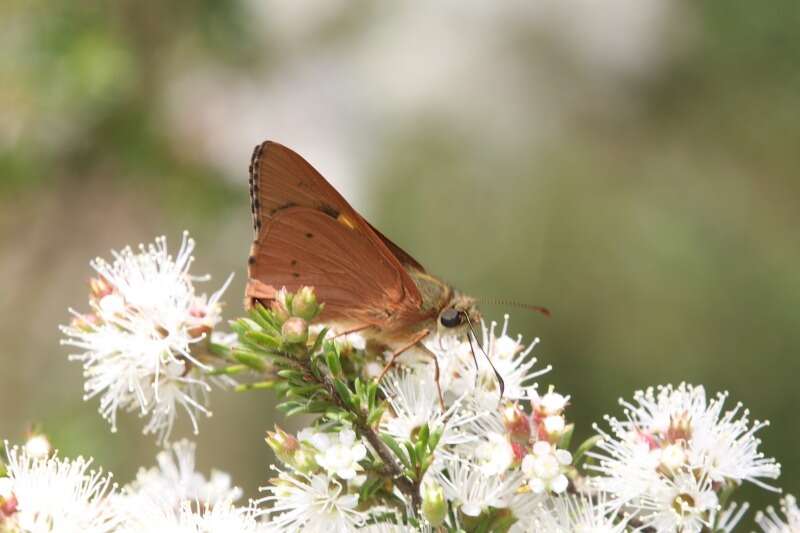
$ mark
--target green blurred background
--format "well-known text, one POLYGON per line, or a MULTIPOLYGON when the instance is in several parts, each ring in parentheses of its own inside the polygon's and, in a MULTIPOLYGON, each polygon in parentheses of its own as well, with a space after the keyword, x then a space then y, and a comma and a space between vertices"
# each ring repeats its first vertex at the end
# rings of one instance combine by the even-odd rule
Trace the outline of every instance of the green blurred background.
MULTIPOLYGON (((134 415, 123 417, 118 434, 112 436, 93 402, 83 403, 80 365, 68 363, 56 325, 68 321, 67 306, 85 308, 90 257, 164 233, 177 245, 182 229, 190 229, 198 241, 196 271, 214 274, 212 292, 230 270, 238 276, 227 296, 229 319, 239 314, 251 233, 246 170, 253 145, 269 137, 303 153, 371 221, 438 274, 470 294, 547 305, 554 311, 552 320, 512 309, 512 330, 543 338, 537 356, 556 367, 547 379, 574 398, 570 413, 584 438, 603 413, 617 412, 616 399, 647 385, 685 380, 725 391, 774 425, 762 433, 765 451, 784 463, 783 488, 800 491, 800 457, 797 424, 800 329, 799 225, 800 17, 796 2, 693 2, 650 0, 402 3, 257 1, 99 2, 4 0, 0 12, 0 435, 19 441, 27 422, 41 421, 66 455, 90 454, 126 482, 140 464, 151 465, 157 448, 134 415)), ((201 468, 222 467, 254 497, 271 461, 262 433, 277 419, 270 392, 213 395, 214 418, 202 421, 199 452, 201 468)), ((744 494, 759 507, 775 497, 750 489, 744 494)), ((500 320, 506 308, 488 307, 484 314, 500 320)))

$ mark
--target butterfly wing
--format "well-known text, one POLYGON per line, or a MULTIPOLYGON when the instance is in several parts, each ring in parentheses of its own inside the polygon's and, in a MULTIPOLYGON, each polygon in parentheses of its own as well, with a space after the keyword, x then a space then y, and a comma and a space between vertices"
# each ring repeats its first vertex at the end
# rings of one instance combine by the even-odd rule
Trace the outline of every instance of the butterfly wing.
POLYGON ((382 328, 423 319, 420 292, 399 260, 374 230, 310 164, 292 150, 268 140, 256 148, 251 165, 251 197, 256 236, 251 253, 247 300, 270 300, 281 286, 294 291, 304 285, 314 286, 319 299, 326 304, 322 319, 373 324, 382 328))

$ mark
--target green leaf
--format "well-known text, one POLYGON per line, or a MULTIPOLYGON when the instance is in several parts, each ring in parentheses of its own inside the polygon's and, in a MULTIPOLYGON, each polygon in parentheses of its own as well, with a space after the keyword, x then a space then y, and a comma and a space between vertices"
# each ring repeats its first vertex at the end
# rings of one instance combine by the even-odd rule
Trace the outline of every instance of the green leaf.
POLYGON ((310 350, 310 354, 316 354, 319 350, 330 328, 324 327, 320 332, 316 338, 314 343, 310 350))
POLYGON ((442 436, 444 428, 440 427, 433 431, 430 436, 428 440, 428 447, 431 452, 435 450, 442 436))
POLYGON ((352 408, 353 404, 351 397, 351 393, 346 384, 342 381, 336 378, 333 382, 335 388, 341 400, 348 406, 352 408))
POLYGON ((580 462, 586 453, 591 449, 601 440, 602 440, 602 436, 598 435, 595 435, 585 440, 578 448, 573 456, 573 465, 578 466, 580 462))
POLYGON ((410 469, 413 467, 408 457, 394 438, 387 434, 380 434, 381 439, 392 451, 395 455, 402 463, 406 467, 410 469))
POLYGON ((574 431, 574 423, 571 423, 565 427, 564 431, 561 436, 558 443, 558 447, 564 449, 569 449, 569 448, 574 431))
POLYGON ((253 390, 263 390, 270 389, 275 387, 275 381, 271 380, 267 381, 245 384, 240 384, 235 386, 233 390, 236 392, 243 392, 253 390))
POLYGON ((233 365, 225 367, 217 368, 213 370, 206 372, 206 374, 211 376, 224 375, 234 375, 242 373, 247 371, 251 368, 246 365, 241 364, 239 365, 233 365))
POLYGON ((240 363, 258 372, 264 372, 266 369, 266 362, 260 357, 249 352, 235 351, 233 354, 234 359, 240 363))
POLYGON ((334 350, 330 350, 325 352, 326 363, 330 371, 333 376, 338 377, 342 375, 342 370, 341 361, 338 353, 334 350))
POLYGON ((260 346, 266 346, 270 348, 277 348, 281 346, 281 340, 278 338, 267 334, 263 332, 259 331, 250 330, 245 333, 244 338, 256 343, 260 346))
POLYGON ((371 428, 377 425, 382 417, 384 412, 384 407, 379 407, 377 408, 371 409, 367 418, 367 423, 371 428))

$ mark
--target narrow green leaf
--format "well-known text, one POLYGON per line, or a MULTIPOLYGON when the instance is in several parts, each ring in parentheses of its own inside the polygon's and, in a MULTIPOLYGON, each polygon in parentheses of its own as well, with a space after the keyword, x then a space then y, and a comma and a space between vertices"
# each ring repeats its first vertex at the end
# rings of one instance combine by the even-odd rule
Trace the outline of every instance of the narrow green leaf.
POLYGON ((266 363, 262 358, 252 353, 239 351, 235 351, 233 354, 235 360, 248 367, 259 372, 262 372, 266 370, 266 363))
POLYGON ((558 443, 558 447, 564 449, 569 449, 569 448, 574 431, 574 423, 571 423, 564 428, 564 431, 561 436, 558 443))
POLYGON ((351 393, 347 386, 342 380, 336 379, 334 382, 334 386, 340 398, 347 406, 352 407, 353 403, 351 397, 351 393))
POLYGON ((263 332, 259 331, 250 330, 244 334, 245 339, 250 340, 256 343, 261 346, 265 346, 271 348, 276 348, 280 347, 282 343, 281 343, 280 339, 269 335, 263 332))
POLYGON ((387 434, 380 434, 381 440, 390 448, 397 458, 401 461, 403 465, 410 469, 412 465, 407 455, 400 446, 394 439, 394 438, 387 434))
POLYGON ((603 438, 599 435, 595 435, 585 440, 578 448, 573 456, 573 464, 577 466, 586 453, 596 445, 603 438))
POLYGON ((251 368, 246 365, 243 365, 233 365, 225 367, 217 368, 213 370, 206 372, 206 374, 211 376, 224 375, 234 375, 246 372, 251 368))
POLYGON ((253 390, 263 390, 270 389, 275 387, 275 381, 269 380, 271 381, 266 381, 253 383, 243 384, 236 385, 233 390, 236 392, 243 392, 253 390))
POLYGON ((310 354, 316 354, 319 350, 329 330, 327 327, 322 329, 315 340, 313 345, 310 349, 310 354))

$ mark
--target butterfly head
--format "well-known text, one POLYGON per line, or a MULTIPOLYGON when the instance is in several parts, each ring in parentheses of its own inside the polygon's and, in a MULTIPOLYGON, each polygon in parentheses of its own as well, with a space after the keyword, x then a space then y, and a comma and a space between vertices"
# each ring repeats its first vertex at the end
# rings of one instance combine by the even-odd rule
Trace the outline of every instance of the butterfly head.
POLYGON ((459 336, 466 335, 466 333, 480 324, 481 316, 474 299, 457 293, 444 308, 440 312, 437 321, 437 327, 440 335, 449 336, 459 336))

